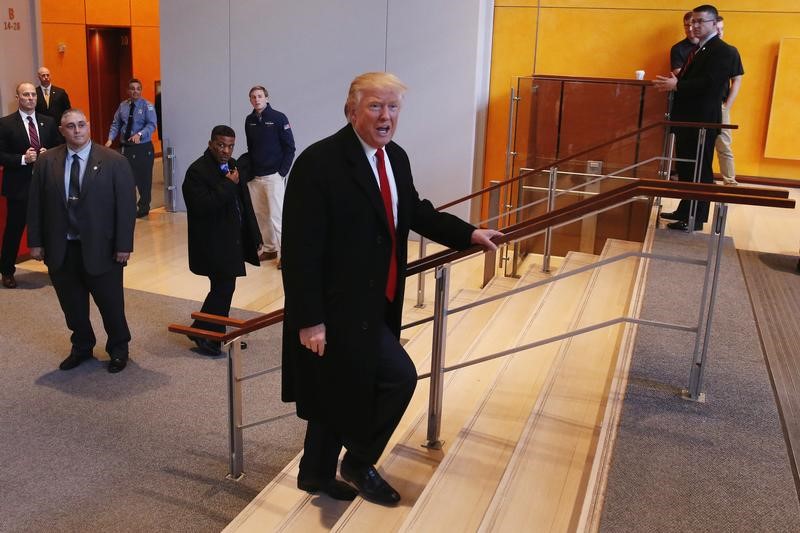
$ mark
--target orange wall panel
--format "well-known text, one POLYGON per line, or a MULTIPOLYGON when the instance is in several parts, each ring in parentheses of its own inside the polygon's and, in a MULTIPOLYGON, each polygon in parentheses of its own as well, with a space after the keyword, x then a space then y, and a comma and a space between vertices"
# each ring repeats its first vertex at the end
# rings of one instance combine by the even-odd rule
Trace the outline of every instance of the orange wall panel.
POLYGON ((157 27, 160 25, 159 14, 159 5, 158 0, 137 0, 131 3, 131 26, 153 26, 157 27))
POLYGON ((86 10, 86 25, 109 26, 131 26, 131 15, 130 0, 85 0, 86 10))
POLYGON ((84 0, 40 0, 40 14, 42 23, 70 23, 85 24, 85 9, 84 0))
POLYGON ((70 24, 42 23, 42 43, 43 65, 50 69, 53 84, 65 89, 69 95, 72 106, 80 108, 89 114, 88 76, 86 46, 86 27, 82 24, 70 24), (65 43, 66 51, 62 54, 57 51, 58 43, 65 43))

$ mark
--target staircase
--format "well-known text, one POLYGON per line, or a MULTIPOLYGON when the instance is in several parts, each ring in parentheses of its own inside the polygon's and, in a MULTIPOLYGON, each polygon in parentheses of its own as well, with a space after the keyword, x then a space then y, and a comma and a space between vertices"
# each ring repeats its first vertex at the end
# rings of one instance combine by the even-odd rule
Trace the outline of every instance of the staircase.
MULTIPOLYGON (((324 496, 309 495, 295 488, 299 455, 226 527, 225 532, 270 531, 464 531, 575 530, 587 488, 621 342, 623 326, 613 326, 446 373, 441 435, 443 450, 425 449, 429 380, 420 380, 415 395, 378 465, 380 472, 404 497, 397 507, 386 508, 358 498, 353 502, 338 502, 324 496)), ((446 366, 553 336, 627 314, 639 260, 625 259, 450 316, 448 322, 446 366)), ((550 277, 533 266, 519 280, 497 277, 482 290, 461 289, 451 301, 451 307, 550 277)), ((421 374, 430 370, 431 326, 420 326, 404 346, 421 374)), ((597 256, 572 252, 562 261, 559 272, 567 272, 597 261, 597 256)), ((641 244, 608 239, 601 259, 641 249, 641 244)))

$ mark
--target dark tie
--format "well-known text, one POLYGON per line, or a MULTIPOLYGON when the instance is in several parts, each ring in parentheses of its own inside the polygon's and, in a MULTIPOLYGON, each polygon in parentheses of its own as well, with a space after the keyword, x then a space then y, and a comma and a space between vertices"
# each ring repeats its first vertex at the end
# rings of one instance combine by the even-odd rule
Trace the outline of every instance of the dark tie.
POLYGON ((122 143, 127 143, 132 135, 134 113, 135 109, 135 105, 133 101, 129 101, 129 111, 124 139, 122 139, 122 143))
POLYGON ((70 170, 70 178, 67 204, 68 208, 68 235, 75 237, 79 236, 77 216, 77 204, 80 194, 80 159, 78 154, 74 154, 70 170))
POLYGON ((30 146, 38 152, 41 147, 40 139, 39 138, 36 127, 31 116, 27 116, 28 124, 28 129, 30 141, 30 146))
POLYGON ((389 230, 391 237, 391 255, 385 293, 387 300, 393 302, 396 293, 397 271, 396 235, 391 194, 391 191, 385 166, 384 156, 384 152, 381 147, 376 153, 381 194, 386 213, 389 230))
POLYGON ((684 75, 690 64, 692 63, 699 48, 699 45, 693 48, 690 52, 685 63, 684 64, 676 77, 680 78, 684 75))

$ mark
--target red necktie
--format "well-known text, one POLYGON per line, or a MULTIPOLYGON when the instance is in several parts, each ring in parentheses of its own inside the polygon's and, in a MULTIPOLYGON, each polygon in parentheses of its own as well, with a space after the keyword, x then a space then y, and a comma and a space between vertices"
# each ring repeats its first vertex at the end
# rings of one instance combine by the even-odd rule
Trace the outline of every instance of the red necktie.
POLYGON ((391 256, 385 293, 387 300, 393 302, 396 293, 397 277, 397 269, 396 238, 391 190, 390 188, 384 160, 384 152, 381 147, 376 153, 381 195, 383 200, 390 232, 392 244, 391 256))
POLYGON ((31 148, 38 152, 41 146, 40 141, 35 124, 34 123, 31 116, 27 116, 28 124, 28 128, 30 143, 31 148))
POLYGON ((682 67, 677 76, 680 79, 684 74, 689 65, 691 64, 698 50, 698 46, 695 46, 690 52, 685 63, 682 67))

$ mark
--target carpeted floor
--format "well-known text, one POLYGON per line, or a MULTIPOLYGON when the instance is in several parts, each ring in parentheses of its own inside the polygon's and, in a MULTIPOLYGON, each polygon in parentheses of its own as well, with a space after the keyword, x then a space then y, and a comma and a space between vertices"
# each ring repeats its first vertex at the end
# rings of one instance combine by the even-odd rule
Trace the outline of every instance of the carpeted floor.
POLYGON ((793 458, 795 478, 797 483, 797 466, 800 462, 800 276, 797 271, 798 257, 794 256, 741 250, 739 256, 753 307, 763 348, 766 355, 788 442, 793 458))
MULTIPOLYGON (((740 265, 730 239, 724 247, 718 296, 705 375, 706 403, 697 403, 680 399, 679 390, 687 386, 694 338, 691 334, 640 326, 633 357, 627 391, 611 467, 601 523, 601 531, 718 531, 731 532, 774 531, 800 531, 800 507, 781 424, 740 265)), ((649 271, 642 318, 696 324, 702 278, 702 268, 652 260, 649 271)), ((658 230, 653 251, 706 258, 706 236, 658 230)))
MULTIPOLYGON (((220 531, 301 449, 304 424, 294 416, 293 407, 279 401, 279 372, 260 377, 245 383, 245 422, 278 416, 272 423, 245 430, 245 478, 237 483, 224 478, 228 470, 226 376, 226 358, 208 358, 192 351, 189 340, 166 331, 168 322, 186 322, 198 303, 131 290, 126 291, 126 310, 132 334, 131 361, 123 373, 112 375, 106 372, 105 335, 95 308, 92 315, 98 340, 94 359, 69 372, 58 371, 58 363, 69 353, 69 337, 57 299, 46 275, 18 270, 19 289, 0 293, 0 432, 0 532, 143 531, 220 531)), ((275 326, 252 335, 245 356, 245 369, 247 373, 278 364, 280 332, 275 326)), ((248 317, 250 313, 234 310, 233 317, 248 317)))

